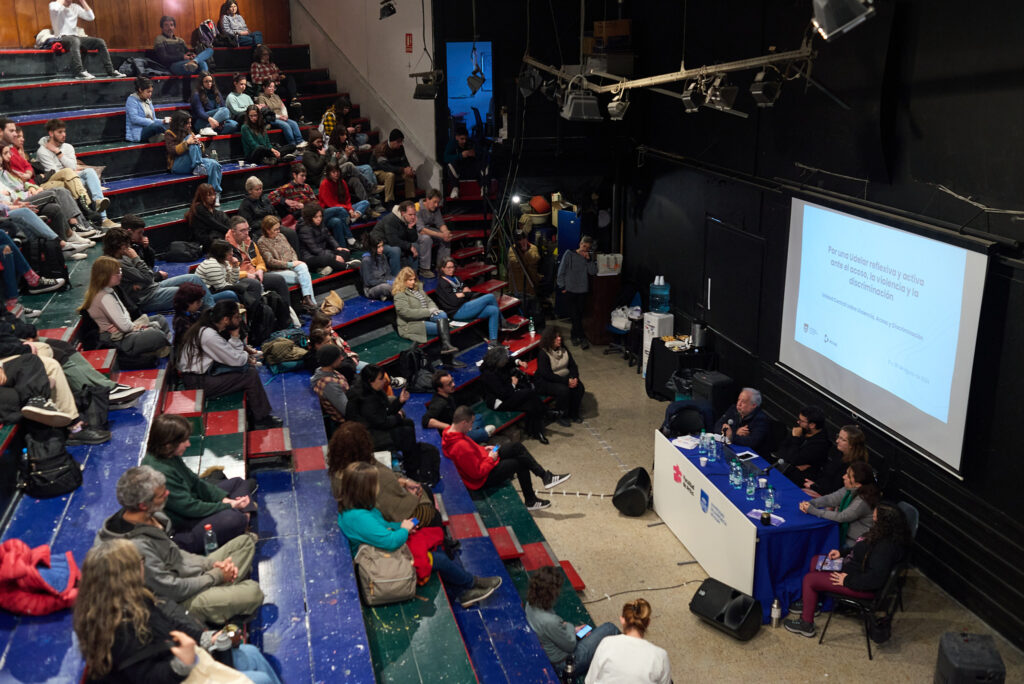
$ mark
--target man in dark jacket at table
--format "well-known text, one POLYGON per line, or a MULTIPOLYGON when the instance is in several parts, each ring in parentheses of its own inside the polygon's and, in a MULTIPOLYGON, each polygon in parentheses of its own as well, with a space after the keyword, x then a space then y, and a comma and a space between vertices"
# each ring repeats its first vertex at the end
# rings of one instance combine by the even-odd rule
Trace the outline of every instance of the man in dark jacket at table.
POLYGON ((797 485, 802 487, 805 479, 816 480, 821 468, 827 457, 832 444, 825 428, 825 417, 823 411, 815 406, 807 406, 800 409, 797 424, 779 447, 775 455, 778 459, 778 464, 783 473, 797 485))
POLYGON ((770 434, 770 419, 760 408, 762 401, 761 393, 755 389, 747 387, 741 390, 735 406, 729 408, 714 425, 715 433, 724 435, 728 441, 737 446, 747 447, 760 455, 768 446, 768 438, 770 434))

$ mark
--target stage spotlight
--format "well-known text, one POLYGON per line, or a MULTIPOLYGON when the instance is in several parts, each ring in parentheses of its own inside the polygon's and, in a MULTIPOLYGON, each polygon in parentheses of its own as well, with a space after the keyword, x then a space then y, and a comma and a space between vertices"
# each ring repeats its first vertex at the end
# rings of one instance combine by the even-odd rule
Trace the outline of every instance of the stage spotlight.
POLYGON ((706 101, 705 106, 722 111, 731 110, 738 93, 738 87, 730 85, 725 75, 719 75, 715 79, 712 85, 707 92, 706 101))
POLYGON ((471 75, 467 77, 467 84, 471 91, 472 96, 476 94, 478 90, 482 87, 486 80, 479 68, 478 68, 473 71, 471 75))
POLYGON ((693 81, 686 87, 681 96, 684 107, 685 113, 696 113, 706 100, 706 94, 701 83, 697 81, 693 81))
POLYGON ((530 67, 523 70, 518 79, 518 87, 523 97, 527 98, 535 92, 542 86, 543 82, 542 78, 539 72, 536 68, 530 67))
POLYGON ((512 200, 513 204, 518 206, 521 202, 521 198, 519 194, 515 194, 511 197, 511 202, 512 200))
POLYGON ((444 72, 439 70, 410 74, 410 77, 416 78, 417 82, 414 90, 413 99, 431 100, 436 99, 439 91, 439 86, 444 80, 444 72))
POLYGON ((380 14, 379 19, 382 20, 394 15, 397 11, 393 0, 381 0, 380 14))
POLYGON ((829 40, 852 29, 864 21, 874 13, 874 9, 871 5, 871 0, 812 0, 813 10, 812 25, 825 40, 829 40))
POLYGON ((600 121, 604 118, 601 115, 597 96, 592 92, 580 89, 568 91, 565 96, 565 100, 561 110, 561 117, 570 121, 600 121))
POLYGON ((770 75, 766 69, 758 73, 755 77, 750 88, 750 92, 758 107, 772 107, 779 96, 781 91, 781 81, 775 71, 770 75))
POLYGON ((616 95, 608 105, 608 112, 611 120, 616 121, 622 120, 629 106, 628 91, 624 90, 616 95))

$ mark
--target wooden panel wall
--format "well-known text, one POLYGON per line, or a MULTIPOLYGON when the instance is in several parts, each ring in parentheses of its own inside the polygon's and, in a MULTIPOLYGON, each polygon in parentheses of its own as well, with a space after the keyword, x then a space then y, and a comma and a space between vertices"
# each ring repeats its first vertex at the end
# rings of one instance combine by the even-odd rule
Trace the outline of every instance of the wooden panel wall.
MULTIPOLYGON (((218 22, 222 0, 98 0, 94 2, 88 1, 96 16, 95 22, 79 22, 89 35, 104 38, 110 48, 152 48, 154 38, 159 32, 159 18, 164 15, 174 16, 177 22, 177 33, 187 41, 192 31, 199 22, 208 18, 218 22)), ((50 26, 48 5, 50 0, 0 0, 0 16, 13 17, 15 21, 0 21, 0 48, 31 47, 39 30, 50 26)), ((239 0, 239 9, 251 30, 261 30, 267 43, 290 43, 290 13, 288 0, 239 0)))

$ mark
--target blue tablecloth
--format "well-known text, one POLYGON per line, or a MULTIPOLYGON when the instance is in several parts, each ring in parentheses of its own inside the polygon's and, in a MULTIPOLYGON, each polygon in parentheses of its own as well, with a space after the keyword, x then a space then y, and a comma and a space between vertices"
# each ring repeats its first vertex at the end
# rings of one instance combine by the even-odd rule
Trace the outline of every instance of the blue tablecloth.
MULTIPOLYGON (((755 557, 753 596, 761 602, 764 623, 770 622, 770 608, 774 599, 778 597, 784 614, 790 602, 800 599, 802 580, 808 569, 812 557, 839 547, 838 523, 800 512, 798 504, 810 498, 781 473, 773 470, 768 475, 769 483, 776 489, 776 503, 782 506, 773 512, 786 520, 782 525, 765 527, 758 520, 750 519, 757 527, 758 540, 755 557)), ((701 469, 696 451, 677 447, 744 515, 754 508, 763 509, 764 503, 759 489, 754 501, 747 501, 744 489, 733 489, 729 483, 727 462, 721 459, 701 469)), ((751 462, 763 470, 769 463, 756 456, 751 462)))

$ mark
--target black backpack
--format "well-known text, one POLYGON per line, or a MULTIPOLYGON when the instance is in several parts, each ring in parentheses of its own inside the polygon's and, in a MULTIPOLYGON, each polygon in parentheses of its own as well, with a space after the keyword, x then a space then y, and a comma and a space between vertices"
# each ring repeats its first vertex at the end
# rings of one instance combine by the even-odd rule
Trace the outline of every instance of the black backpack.
POLYGON ((277 321, 272 308, 266 304, 259 302, 254 306, 246 309, 246 313, 248 329, 248 343, 254 347, 258 347, 269 338, 271 334, 277 330, 277 321))
POLYGON ((154 60, 143 57, 126 58, 119 67, 119 71, 129 76, 143 76, 147 77, 169 75, 171 72, 162 64, 154 60))
POLYGON ((19 479, 18 486, 30 496, 41 499, 57 497, 71 492, 78 488, 83 482, 81 467, 66 450, 63 430, 49 429, 26 434, 26 446, 19 458, 19 479))
POLYGON ((400 353, 397 364, 397 375, 406 378, 408 392, 433 392, 432 375, 432 368, 425 352, 417 345, 400 353))
MULTIPOLYGON (((71 289, 69 271, 65 261, 64 256, 58 241, 41 238, 29 238, 22 243, 21 251, 32 268, 38 275, 49 278, 63 278, 65 283, 61 290, 71 289)), ((22 279, 23 287, 28 288, 27 284, 22 279)))
POLYGON ((201 245, 197 243, 185 241, 172 241, 169 245, 167 251, 161 255, 162 259, 166 261, 183 263, 196 261, 203 256, 203 250, 201 245))

